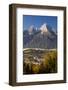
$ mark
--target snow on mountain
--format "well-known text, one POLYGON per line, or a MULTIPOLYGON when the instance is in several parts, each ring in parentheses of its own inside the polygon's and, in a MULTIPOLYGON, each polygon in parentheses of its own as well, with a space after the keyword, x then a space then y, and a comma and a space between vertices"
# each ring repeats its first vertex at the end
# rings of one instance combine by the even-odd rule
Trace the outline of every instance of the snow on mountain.
POLYGON ((31 35, 32 35, 34 31, 34 25, 31 25, 28 30, 30 36, 31 35))
POLYGON ((42 26, 41 24, 40 31, 41 29, 41 34, 50 34, 49 29, 48 31, 47 24, 45 22, 42 26))

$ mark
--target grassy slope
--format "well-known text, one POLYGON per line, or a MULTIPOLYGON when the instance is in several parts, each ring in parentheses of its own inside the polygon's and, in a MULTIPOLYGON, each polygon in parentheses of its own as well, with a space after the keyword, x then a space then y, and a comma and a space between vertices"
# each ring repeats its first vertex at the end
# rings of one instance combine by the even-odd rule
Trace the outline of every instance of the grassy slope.
POLYGON ((51 50, 53 49, 49 50, 49 49, 42 50, 30 49, 26 49, 25 51, 24 49, 24 66, 23 64, 24 67, 23 68, 24 74, 32 74, 45 73, 56 73, 57 71, 57 53, 56 49, 51 50), (34 59, 34 57, 35 57, 35 58, 34 59))

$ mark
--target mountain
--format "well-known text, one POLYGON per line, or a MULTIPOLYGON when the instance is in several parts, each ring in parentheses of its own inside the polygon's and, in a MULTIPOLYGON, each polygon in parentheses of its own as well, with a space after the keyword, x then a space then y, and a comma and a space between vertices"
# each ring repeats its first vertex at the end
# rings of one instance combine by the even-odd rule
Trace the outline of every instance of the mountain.
POLYGON ((45 23, 42 25, 41 26, 39 29, 35 29, 33 25, 29 27, 29 29, 28 30, 24 30, 23 35, 23 43, 24 43, 23 47, 26 48, 39 48, 50 49, 57 48, 57 33, 54 31, 53 31, 52 27, 48 25, 45 23))
POLYGON ((23 47, 26 47, 26 44, 30 42, 33 38, 36 32, 36 31, 33 25, 31 25, 28 30, 24 30, 23 35, 23 44, 24 42, 23 47))

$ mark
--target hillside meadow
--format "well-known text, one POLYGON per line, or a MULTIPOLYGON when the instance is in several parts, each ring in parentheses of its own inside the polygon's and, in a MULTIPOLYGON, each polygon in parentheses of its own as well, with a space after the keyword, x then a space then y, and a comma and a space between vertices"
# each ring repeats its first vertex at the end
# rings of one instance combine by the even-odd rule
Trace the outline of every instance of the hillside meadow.
POLYGON ((30 74, 42 74, 53 73, 57 73, 57 50, 56 49, 52 50, 47 49, 43 50, 42 50, 29 49, 25 50, 23 52, 23 74, 27 74, 25 75, 30 74))

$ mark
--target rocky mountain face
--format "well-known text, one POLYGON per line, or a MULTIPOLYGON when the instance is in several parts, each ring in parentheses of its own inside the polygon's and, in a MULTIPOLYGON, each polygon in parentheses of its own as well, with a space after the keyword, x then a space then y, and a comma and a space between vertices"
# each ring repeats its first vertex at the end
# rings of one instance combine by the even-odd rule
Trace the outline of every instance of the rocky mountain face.
POLYGON ((41 26, 38 30, 36 27, 35 29, 33 25, 31 26, 30 27, 28 30, 24 30, 23 35, 23 48, 37 48, 50 49, 57 48, 57 33, 52 29, 53 28, 48 25, 44 23, 45 24, 41 25, 41 26))

